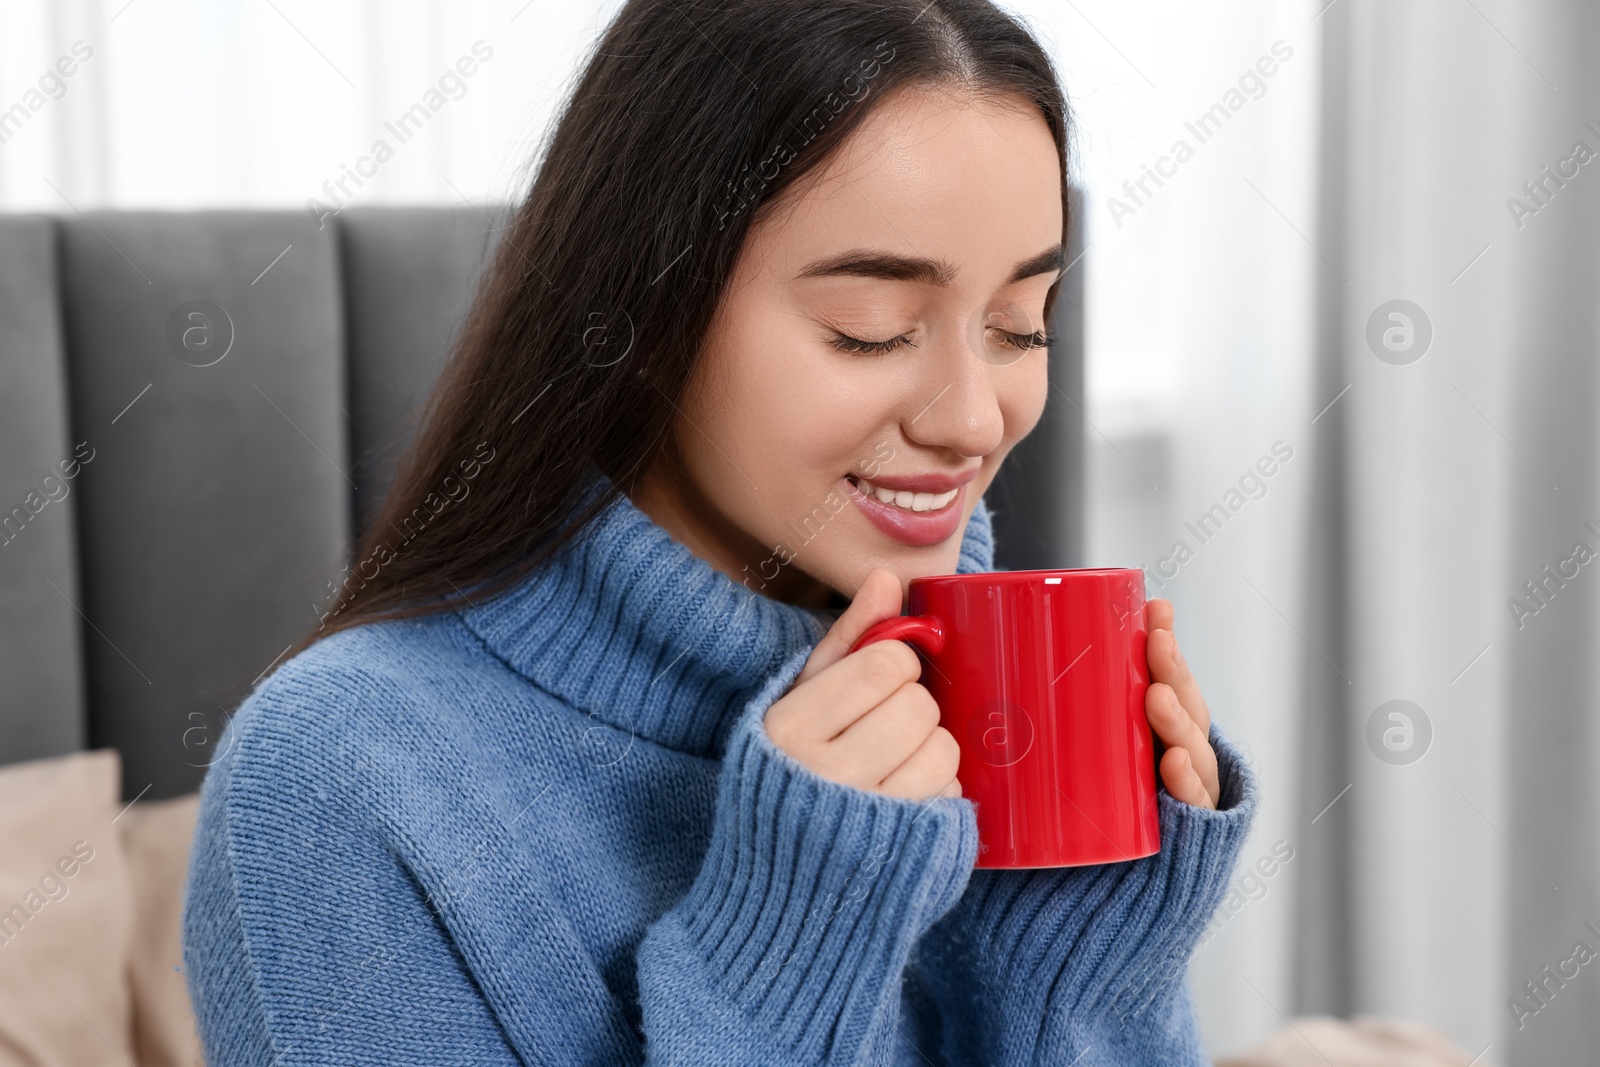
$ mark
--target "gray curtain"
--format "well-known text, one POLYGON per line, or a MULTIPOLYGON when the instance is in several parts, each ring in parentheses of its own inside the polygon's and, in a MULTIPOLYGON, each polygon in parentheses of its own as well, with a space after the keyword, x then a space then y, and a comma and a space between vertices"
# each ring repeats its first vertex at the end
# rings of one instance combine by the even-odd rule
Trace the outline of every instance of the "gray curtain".
POLYGON ((1600 222, 1600 10, 1579 0, 1520 3, 1337 0, 1319 16, 1323 34, 1316 391, 1333 406, 1315 423, 1315 478, 1305 570, 1304 737, 1298 804, 1306 831, 1294 953, 1296 1010, 1407 1015, 1441 1027, 1484 1064, 1592 1063, 1600 1046, 1600 958, 1585 965, 1586 949, 1600 954, 1600 812, 1595 725, 1600 654, 1600 374, 1596 368, 1600 222))

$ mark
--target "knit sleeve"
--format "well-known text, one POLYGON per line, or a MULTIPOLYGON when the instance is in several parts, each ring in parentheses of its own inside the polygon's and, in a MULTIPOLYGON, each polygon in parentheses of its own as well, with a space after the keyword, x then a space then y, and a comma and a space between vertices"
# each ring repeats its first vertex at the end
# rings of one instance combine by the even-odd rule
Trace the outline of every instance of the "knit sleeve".
POLYGON ((1184 980, 1189 959, 1221 900, 1258 804, 1256 779, 1244 757, 1213 725, 1209 739, 1218 757, 1221 792, 1217 810, 1193 807, 1159 791, 1161 851, 1139 860, 1074 868, 975 871, 960 902, 927 934, 910 966, 916 979, 929 987, 943 1017, 944 1053, 949 1062, 997 1065, 1092 1063, 1108 1065, 1161 1064, 1170 1067, 1208 1065, 1184 980))
POLYGON ((731 734, 723 764, 709 850, 687 896, 652 926, 636 954, 648 1064, 848 1064, 882 1061, 894 1043, 900 1010, 902 973, 914 943, 961 895, 976 858, 976 826, 969 803, 952 797, 918 802, 867 792, 817 776, 774 745, 764 728, 765 711, 798 675, 808 653, 795 655, 747 708, 731 734))

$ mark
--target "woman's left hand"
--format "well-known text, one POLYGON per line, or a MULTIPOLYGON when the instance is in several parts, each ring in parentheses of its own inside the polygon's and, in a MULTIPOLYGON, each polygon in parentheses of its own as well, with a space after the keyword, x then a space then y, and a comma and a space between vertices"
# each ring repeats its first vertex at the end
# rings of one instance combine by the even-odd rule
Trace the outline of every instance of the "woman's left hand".
POLYGON ((1147 660, 1151 679, 1146 698, 1146 711, 1149 724, 1166 749, 1159 762, 1160 776, 1170 796, 1199 808, 1215 808, 1220 796, 1217 758, 1209 742, 1210 715, 1198 685, 1180 652, 1172 629, 1174 609, 1169 601, 1157 597, 1147 602, 1147 660))

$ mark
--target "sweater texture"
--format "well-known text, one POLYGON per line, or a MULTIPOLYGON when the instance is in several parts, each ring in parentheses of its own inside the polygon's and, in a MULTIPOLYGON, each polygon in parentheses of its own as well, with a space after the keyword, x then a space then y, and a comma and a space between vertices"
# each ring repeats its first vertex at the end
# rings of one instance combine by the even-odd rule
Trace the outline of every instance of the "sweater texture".
MULTIPOLYGON (((734 582, 691 553, 622 496, 556 557, 499 595, 459 610, 356 626, 314 643, 257 684, 230 721, 202 789, 183 912, 185 971, 208 1063, 246 1064, 919 1064, 1205 1064, 1183 971, 1225 888, 1257 803, 1253 776, 1238 752, 1213 728, 1224 790, 1218 811, 1195 809, 1160 792, 1161 851, 1134 862, 1049 870, 975 871, 976 825, 968 799, 917 802, 870 793, 817 776, 774 746, 761 723, 767 707, 786 691, 838 613, 781 604, 734 582)), ((991 515, 981 499, 963 533, 959 572, 992 570, 991 515)))

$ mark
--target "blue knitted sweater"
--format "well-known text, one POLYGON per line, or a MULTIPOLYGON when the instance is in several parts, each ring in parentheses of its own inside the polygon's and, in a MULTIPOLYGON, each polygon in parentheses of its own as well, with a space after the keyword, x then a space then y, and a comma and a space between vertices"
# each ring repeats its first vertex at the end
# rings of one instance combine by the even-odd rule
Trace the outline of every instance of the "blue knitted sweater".
MULTIPOLYGON (((1253 777, 1237 751, 1213 730, 1224 784, 1220 810, 1199 810, 1160 794, 1162 851, 1139 861, 1072 869, 975 872, 976 830, 970 800, 948 797, 923 804, 869 793, 816 776, 773 746, 760 723, 837 614, 774 602, 715 571, 622 497, 575 544, 506 592, 460 611, 352 627, 313 644, 257 685, 230 722, 203 785, 183 915, 185 973, 210 1064, 467 1064, 1205 1064, 1183 971, 1220 898, 1256 805, 1253 777)), ((991 569, 990 515, 981 500, 964 533, 959 571, 991 569)))

